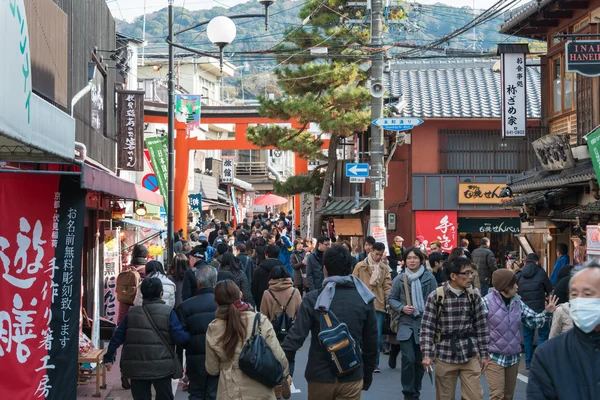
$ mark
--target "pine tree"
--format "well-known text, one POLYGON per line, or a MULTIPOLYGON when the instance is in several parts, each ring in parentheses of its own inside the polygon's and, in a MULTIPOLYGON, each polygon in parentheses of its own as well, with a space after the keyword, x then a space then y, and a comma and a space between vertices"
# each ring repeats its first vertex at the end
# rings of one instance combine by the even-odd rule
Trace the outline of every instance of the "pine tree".
MULTIPOLYGON (((337 149, 340 139, 364 132, 370 124, 370 112, 368 108, 370 95, 365 85, 368 53, 365 46, 369 38, 369 33, 366 25, 350 26, 346 24, 347 18, 354 18, 356 12, 347 8, 343 0, 313 0, 306 4, 300 12, 300 17, 307 22, 305 26, 288 30, 283 42, 277 48, 282 67, 276 70, 277 83, 284 93, 284 97, 277 99, 260 98, 259 112, 262 116, 282 120, 294 120, 302 126, 298 130, 279 126, 262 126, 249 128, 247 137, 254 144, 262 147, 273 146, 279 149, 292 151, 310 160, 316 160, 324 158, 321 148, 324 143, 322 135, 330 135, 325 171, 318 167, 311 175, 297 176, 274 186, 279 194, 290 195, 306 192, 320 194, 317 210, 326 205, 330 188, 333 182, 337 161, 337 149), (310 48, 327 47, 327 58, 321 59, 311 56, 310 48), (307 130, 311 122, 318 123, 323 134, 315 137, 307 130)), ((320 234, 323 216, 316 214, 313 223, 313 236, 320 234)))

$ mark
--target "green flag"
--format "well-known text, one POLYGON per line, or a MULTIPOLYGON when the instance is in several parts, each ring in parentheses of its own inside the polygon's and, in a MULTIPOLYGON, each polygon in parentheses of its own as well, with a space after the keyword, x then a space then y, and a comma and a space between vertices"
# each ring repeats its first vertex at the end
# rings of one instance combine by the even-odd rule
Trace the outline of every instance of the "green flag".
POLYGON ((168 171, 168 144, 166 135, 159 137, 153 137, 145 139, 146 148, 148 149, 155 176, 157 179, 160 193, 163 197, 165 210, 167 210, 167 199, 168 185, 167 181, 168 171))
POLYGON ((587 143, 594 168, 596 175, 597 180, 600 182, 600 128, 598 128, 586 136, 587 143))

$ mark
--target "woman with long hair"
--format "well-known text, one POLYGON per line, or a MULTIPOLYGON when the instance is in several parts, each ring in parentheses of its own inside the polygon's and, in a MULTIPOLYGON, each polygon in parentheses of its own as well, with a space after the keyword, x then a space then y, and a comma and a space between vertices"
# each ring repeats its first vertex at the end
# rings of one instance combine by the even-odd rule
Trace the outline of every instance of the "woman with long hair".
POLYGON ((179 306, 183 301, 182 296, 183 291, 186 272, 189 267, 189 260, 185 255, 180 253, 175 255, 172 263, 169 269, 168 274, 168 278, 174 283, 176 287, 175 298, 175 308, 179 306))
POLYGON ((236 260, 235 256, 231 252, 227 252, 222 255, 221 262, 219 269, 221 271, 225 271, 230 272, 233 276, 233 280, 237 286, 242 290, 243 300, 253 306, 256 306, 251 292, 250 284, 244 272, 236 260))
MULTIPOLYGON (((256 314, 250 306, 241 300, 241 292, 237 285, 231 280, 225 280, 217 283, 214 292, 215 301, 218 307, 215 318, 208 327, 206 338, 206 370, 208 374, 219 377, 217 400, 259 400, 276 399, 274 390, 249 377, 240 370, 238 362, 243 346, 253 333, 253 324, 256 314)), ((276 358, 282 365, 286 379, 289 374, 288 361, 277 339, 274 329, 266 316, 260 315, 261 333, 276 358)))
MULTIPOLYGON (((151 260, 146 264, 145 269, 146 279, 152 277, 157 277, 161 281, 163 288, 162 300, 169 306, 174 307, 176 301, 175 297, 176 291, 176 285, 166 275, 163 265, 159 261, 151 260)), ((137 289, 137 293, 134 302, 134 306, 142 306, 143 302, 143 295, 141 291, 141 282, 137 289)))

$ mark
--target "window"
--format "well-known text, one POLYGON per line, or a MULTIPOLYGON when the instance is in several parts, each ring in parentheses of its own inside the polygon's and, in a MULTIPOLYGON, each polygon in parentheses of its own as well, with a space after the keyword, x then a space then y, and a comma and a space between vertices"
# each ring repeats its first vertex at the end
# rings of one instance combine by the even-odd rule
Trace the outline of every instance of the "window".
POLYGON ((562 62, 564 55, 563 53, 552 60, 551 66, 552 90, 552 107, 553 114, 559 114, 574 110, 576 106, 575 98, 576 94, 576 81, 573 73, 566 73, 564 64, 562 62))

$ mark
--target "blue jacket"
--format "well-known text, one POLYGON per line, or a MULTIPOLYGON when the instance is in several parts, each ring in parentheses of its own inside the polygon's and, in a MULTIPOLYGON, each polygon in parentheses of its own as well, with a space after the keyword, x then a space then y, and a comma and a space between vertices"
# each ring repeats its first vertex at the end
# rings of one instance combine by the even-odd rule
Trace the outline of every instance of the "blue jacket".
MULTIPOLYGON (((109 344, 107 352, 104 356, 104 363, 113 363, 115 359, 115 355, 118 348, 125 342, 127 327, 127 315, 125 317, 114 333, 109 344)), ((174 344, 179 345, 183 345, 190 341, 190 334, 184 330, 182 325, 179 320, 177 314, 172 310, 169 317, 169 330, 171 338, 174 344)))
POLYGON ((294 271, 291 266, 290 261, 291 255, 294 249, 291 241, 286 235, 282 235, 281 238, 284 243, 279 243, 280 251, 278 259, 282 263, 283 263, 291 277, 295 276, 294 275, 294 271))
POLYGON ((555 263, 553 272, 550 278, 551 285, 555 285, 557 281, 558 277, 558 273, 561 268, 565 266, 570 265, 570 260, 569 256, 565 255, 563 255, 555 263))
POLYGON ((209 262, 210 262, 212 258, 214 253, 216 250, 215 248, 209 245, 206 250, 206 261, 209 262))

